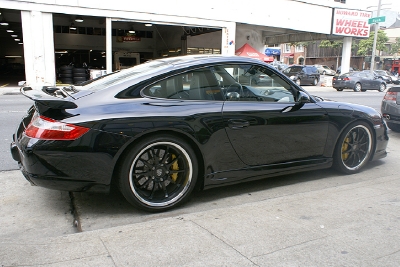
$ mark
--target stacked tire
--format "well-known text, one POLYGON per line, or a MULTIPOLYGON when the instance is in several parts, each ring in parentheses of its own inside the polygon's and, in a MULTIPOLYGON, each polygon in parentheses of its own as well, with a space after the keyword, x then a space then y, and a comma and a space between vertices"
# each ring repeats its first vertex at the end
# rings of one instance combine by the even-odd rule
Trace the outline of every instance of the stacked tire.
POLYGON ((63 84, 73 84, 73 66, 61 66, 59 69, 59 75, 58 73, 59 79, 63 84))
POLYGON ((61 66, 59 69, 58 79, 64 84, 78 84, 88 80, 89 77, 88 72, 86 68, 75 68, 72 66, 61 66))
POLYGON ((86 68, 74 68, 72 69, 73 73, 73 80, 74 84, 78 84, 88 80, 89 76, 86 68))

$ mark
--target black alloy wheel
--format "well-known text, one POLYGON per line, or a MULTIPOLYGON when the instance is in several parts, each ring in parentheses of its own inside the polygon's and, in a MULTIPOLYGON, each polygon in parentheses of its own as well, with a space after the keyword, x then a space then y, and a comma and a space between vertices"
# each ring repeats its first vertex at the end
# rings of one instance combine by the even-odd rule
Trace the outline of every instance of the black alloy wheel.
POLYGON ((192 148, 183 140, 170 135, 164 135, 162 136, 153 136, 145 139, 138 143, 126 156, 119 174, 119 187, 121 192, 128 201, 135 206, 143 210, 154 212, 167 210, 182 204, 188 200, 197 180, 198 168, 196 156, 192 148))
POLYGON ((367 123, 359 121, 351 124, 346 128, 339 138, 336 147, 334 155, 334 167, 340 171, 349 174, 355 173, 359 171, 369 160, 372 154, 373 149, 374 145, 372 129, 367 123))

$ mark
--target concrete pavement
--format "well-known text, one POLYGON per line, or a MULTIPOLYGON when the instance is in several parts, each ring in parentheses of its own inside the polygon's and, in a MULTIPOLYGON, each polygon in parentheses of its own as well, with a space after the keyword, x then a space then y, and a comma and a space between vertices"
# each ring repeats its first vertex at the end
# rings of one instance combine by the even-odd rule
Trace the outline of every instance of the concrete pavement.
MULTIPOLYGON (((400 181, 397 170, 394 169, 378 179, 361 179, 357 182, 330 187, 324 189, 290 194, 282 197, 268 198, 268 190, 264 191, 264 200, 203 211, 157 219, 121 226, 79 233, 51 236, 36 229, 37 235, 20 236, 20 238, 4 235, 8 215, 1 217, 2 231, 0 245, 0 266, 174 266, 399 266, 400 258, 400 214, 400 181)), ((35 198, 30 198, 32 213, 48 210, 46 206, 36 204, 35 198)), ((22 179, 17 171, 0 173, 0 180, 4 183, 4 177, 22 179)), ((22 232, 34 217, 15 222, 22 232)), ((18 205, 7 208, 9 213, 18 213, 18 205)), ((2 211, 9 200, 3 198, 1 200, 2 211)), ((384 168, 386 164, 381 162, 374 168, 384 168)), ((368 171, 357 175, 362 176, 368 175, 368 171)), ((47 230, 54 229, 50 225, 47 230)), ((39 193, 36 198, 42 198, 39 193)), ((48 217, 58 217, 52 214, 48 217)), ((63 219, 63 214, 57 214, 63 219)))

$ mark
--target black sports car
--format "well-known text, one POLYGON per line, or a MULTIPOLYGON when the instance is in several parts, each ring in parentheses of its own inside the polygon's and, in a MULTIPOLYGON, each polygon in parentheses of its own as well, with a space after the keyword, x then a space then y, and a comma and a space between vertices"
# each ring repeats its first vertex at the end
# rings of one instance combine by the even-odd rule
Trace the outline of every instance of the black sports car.
POLYGON ((365 106, 329 101, 310 95, 279 71, 260 61, 242 57, 230 56, 203 55, 161 59, 152 61, 93 80, 81 85, 61 88, 44 87, 39 90, 28 87, 21 88, 22 93, 33 100, 34 104, 23 118, 13 137, 10 153, 19 164, 24 175, 32 184, 58 190, 77 191, 107 191, 114 182, 128 201, 139 208, 150 211, 161 211, 169 209, 185 202, 194 189, 203 189, 273 176, 334 166, 345 173, 355 173, 366 165, 368 161, 385 157, 388 138, 386 126, 380 114, 373 109, 365 106), (252 83, 252 76, 257 77, 258 83, 252 83))

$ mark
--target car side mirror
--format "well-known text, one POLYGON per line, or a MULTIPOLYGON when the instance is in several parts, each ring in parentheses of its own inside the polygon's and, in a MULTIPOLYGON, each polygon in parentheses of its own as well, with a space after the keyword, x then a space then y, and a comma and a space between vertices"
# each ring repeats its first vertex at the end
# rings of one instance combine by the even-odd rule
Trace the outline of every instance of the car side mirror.
POLYGON ((299 104, 303 104, 308 103, 310 102, 310 98, 309 95, 308 95, 305 93, 301 91, 298 92, 298 97, 297 101, 299 104))

